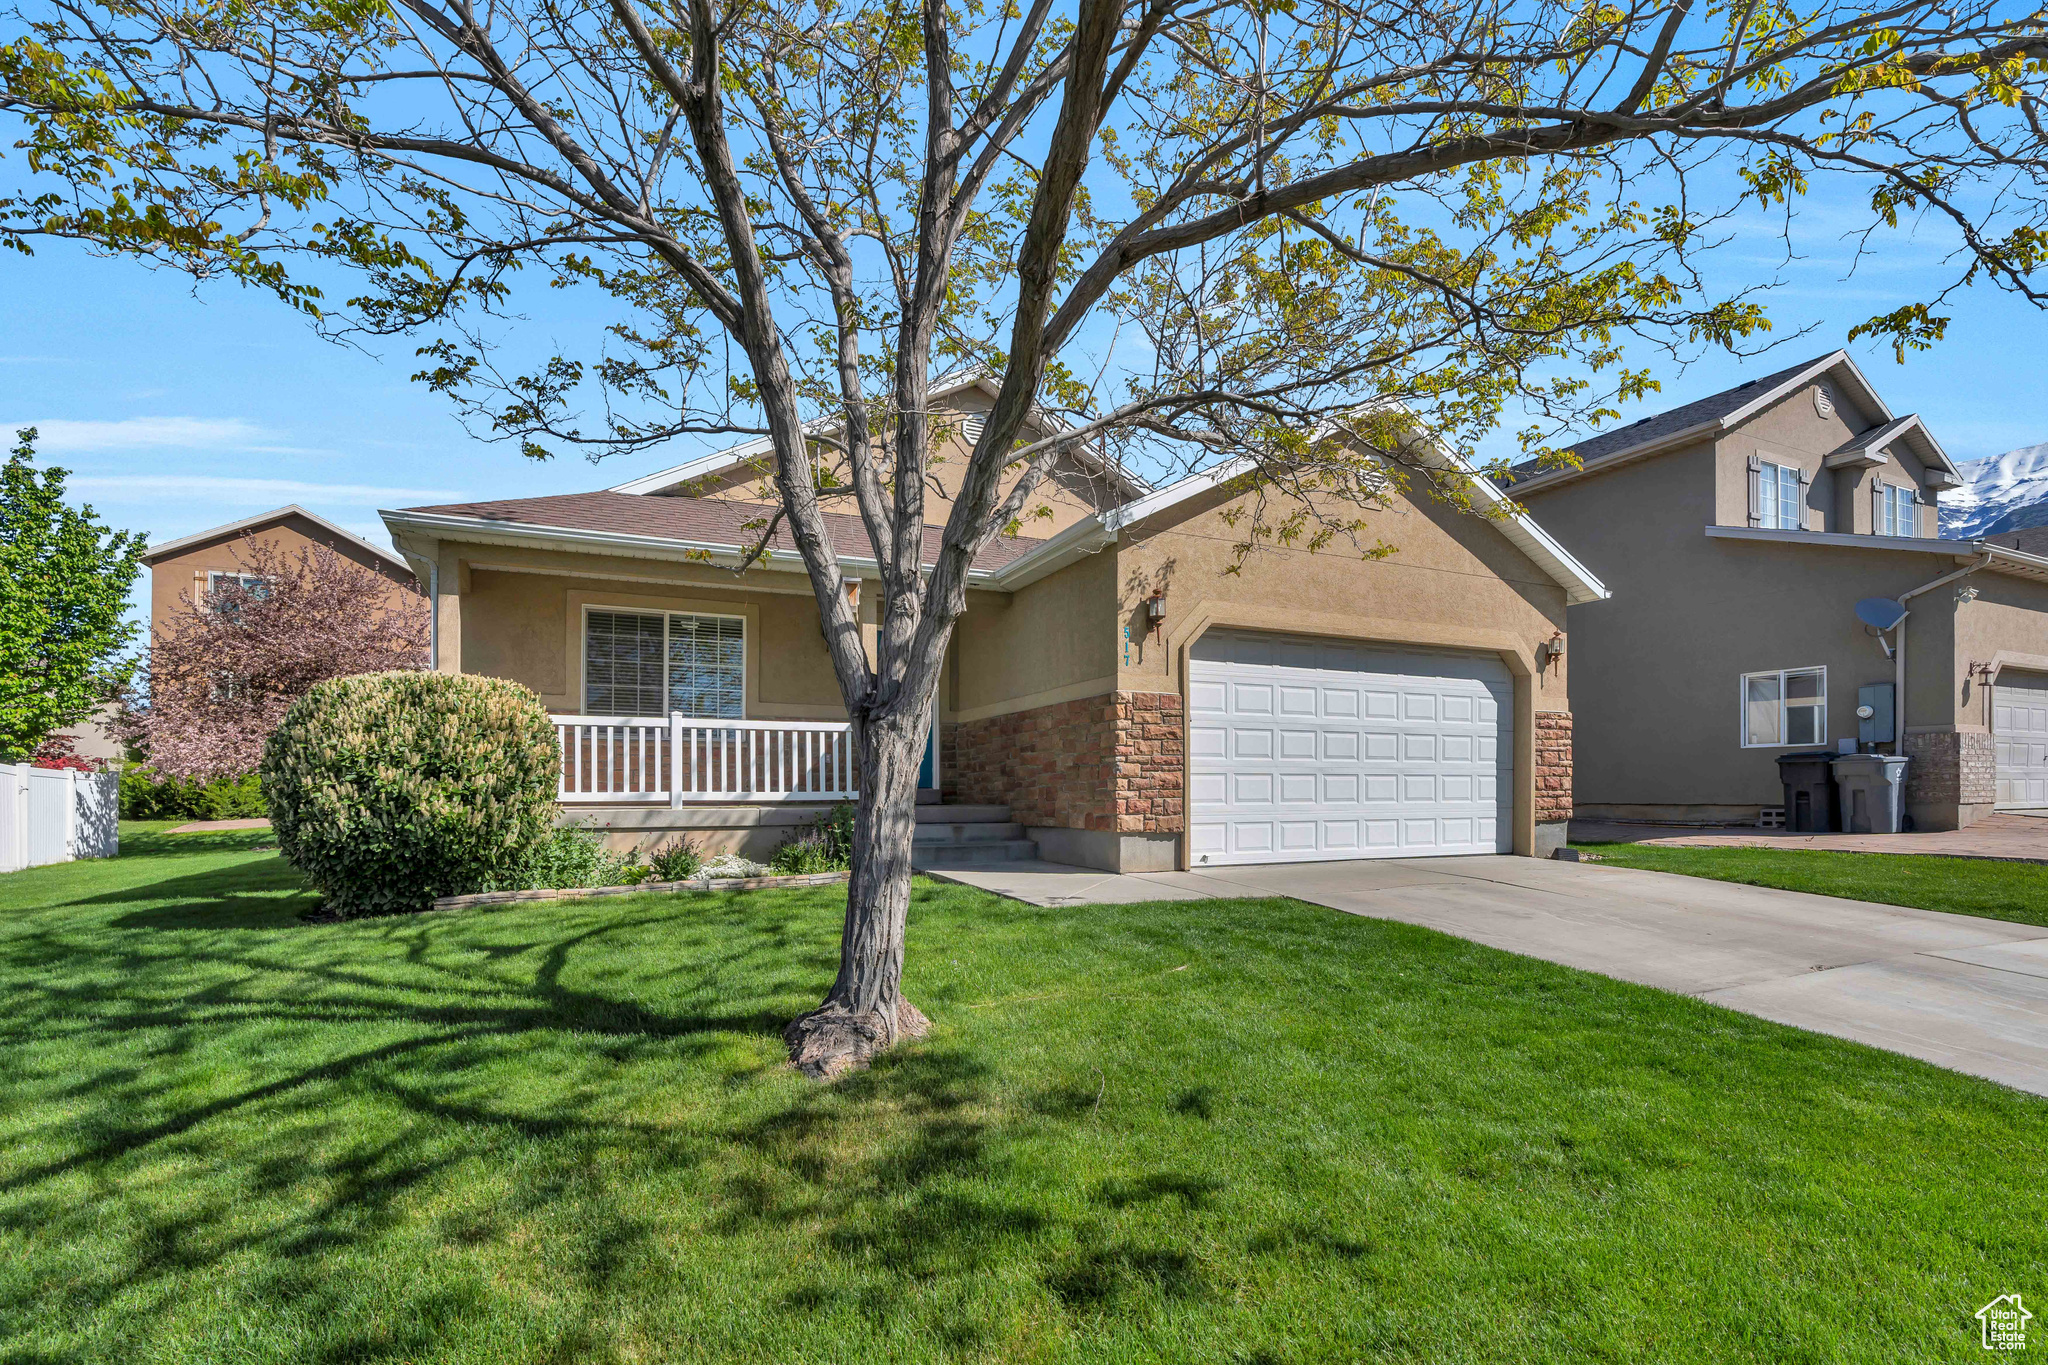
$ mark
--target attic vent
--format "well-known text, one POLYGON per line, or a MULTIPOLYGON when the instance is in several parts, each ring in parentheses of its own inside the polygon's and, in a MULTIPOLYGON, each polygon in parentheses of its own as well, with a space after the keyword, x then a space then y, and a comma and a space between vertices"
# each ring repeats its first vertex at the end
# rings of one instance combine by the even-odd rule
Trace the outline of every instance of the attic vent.
POLYGON ((975 413, 965 418, 962 430, 963 438, 970 447, 978 443, 986 426, 986 414, 975 413))
POLYGON ((1828 385, 1815 385, 1813 392, 1813 402, 1818 415, 1823 418, 1831 417, 1835 409, 1833 396, 1828 385))

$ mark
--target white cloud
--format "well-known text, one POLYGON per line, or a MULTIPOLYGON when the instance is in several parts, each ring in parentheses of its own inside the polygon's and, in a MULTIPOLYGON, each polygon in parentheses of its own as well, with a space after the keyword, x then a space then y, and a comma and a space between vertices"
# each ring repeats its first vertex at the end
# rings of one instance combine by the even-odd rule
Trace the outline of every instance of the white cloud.
POLYGON ((81 495, 96 495, 108 501, 132 502, 142 500, 212 501, 227 506, 273 506, 287 502, 365 505, 459 501, 467 495, 461 490, 398 487, 357 484, 325 484, 290 480, 197 475, 150 475, 101 475, 70 478, 68 489, 81 495))
POLYGON ((112 420, 62 420, 0 422, 0 432, 33 426, 38 430, 38 455, 49 456, 160 448, 181 448, 279 454, 314 453, 280 443, 279 434, 239 418, 203 418, 168 416, 154 416, 112 420))

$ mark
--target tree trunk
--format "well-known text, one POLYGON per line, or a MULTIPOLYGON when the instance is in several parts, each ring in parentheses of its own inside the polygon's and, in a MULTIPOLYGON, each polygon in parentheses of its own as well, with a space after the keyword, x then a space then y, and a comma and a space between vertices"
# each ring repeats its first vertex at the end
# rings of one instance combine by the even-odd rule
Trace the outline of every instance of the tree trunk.
POLYGON ((793 1065, 814 1079, 829 1080, 861 1066, 902 1038, 923 1036, 929 1021, 901 995, 918 773, 929 723, 926 707, 912 713, 873 718, 854 727, 860 755, 859 791, 841 961, 837 979, 821 1006, 791 1022, 784 1034, 793 1065))

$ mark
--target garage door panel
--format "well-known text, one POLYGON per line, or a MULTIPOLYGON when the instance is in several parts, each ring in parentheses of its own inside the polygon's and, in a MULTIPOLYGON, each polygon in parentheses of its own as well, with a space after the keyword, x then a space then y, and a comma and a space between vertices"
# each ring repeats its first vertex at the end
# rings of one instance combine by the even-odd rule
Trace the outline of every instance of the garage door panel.
POLYGON ((2048 675, 2002 671, 1993 693, 1993 725, 1996 777, 1995 787, 1996 805, 2007 808, 2048 808, 2048 675))
POLYGON ((1190 730, 1190 851, 1197 864, 1504 851, 1510 746, 1500 744, 1513 683, 1499 661, 1483 656, 1214 632, 1197 644, 1189 675, 1190 697, 1222 705, 1190 730))

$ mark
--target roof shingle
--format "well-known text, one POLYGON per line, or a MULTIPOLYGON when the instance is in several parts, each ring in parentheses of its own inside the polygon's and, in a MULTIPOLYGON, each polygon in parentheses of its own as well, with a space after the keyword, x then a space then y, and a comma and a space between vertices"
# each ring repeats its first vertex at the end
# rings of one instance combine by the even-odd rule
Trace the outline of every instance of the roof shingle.
MULTIPOLYGON (((1759 378, 1586 439, 1571 448, 1583 466, 1705 423, 1728 416, 1763 394, 1826 358, 1826 353, 1759 378)), ((1511 473, 1517 481, 1545 472, 1534 459, 1512 467, 1511 473)))
MULTIPOLYGON (((723 546, 750 547, 758 538, 760 526, 748 527, 748 522, 765 523, 778 510, 768 503, 711 498, 687 498, 598 491, 573 494, 404 508, 408 512, 559 529, 637 536, 723 546)), ((875 553, 859 516, 828 512, 823 514, 836 551, 842 556, 871 559, 875 553)), ((973 564, 977 570, 995 570, 1045 543, 1032 538, 999 536, 986 545, 973 564)), ((935 563, 944 529, 926 525, 922 561, 927 566, 935 563)), ((769 544, 778 553, 796 554, 795 542, 784 525, 769 544)))

